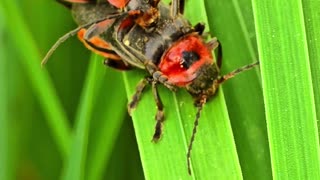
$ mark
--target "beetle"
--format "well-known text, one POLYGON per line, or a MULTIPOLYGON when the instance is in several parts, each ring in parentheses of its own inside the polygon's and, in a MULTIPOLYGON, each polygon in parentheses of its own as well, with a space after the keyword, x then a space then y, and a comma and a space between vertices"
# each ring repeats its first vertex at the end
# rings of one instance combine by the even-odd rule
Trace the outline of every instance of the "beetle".
POLYGON ((174 91, 178 88, 186 89, 193 98, 197 109, 192 136, 188 146, 187 159, 188 172, 191 174, 190 165, 191 152, 196 133, 201 111, 207 101, 215 95, 220 84, 233 77, 239 73, 250 69, 259 64, 259 61, 242 67, 225 75, 220 75, 220 69, 211 52, 216 49, 219 45, 217 38, 213 38, 206 43, 203 33, 205 28, 203 24, 199 23, 194 26, 183 16, 184 0, 173 0, 170 6, 166 5, 158 0, 123 0, 119 1, 113 0, 57 0, 71 10, 74 18, 79 27, 71 31, 58 40, 55 45, 51 48, 42 62, 44 65, 53 52, 60 44, 71 36, 77 34, 80 40, 87 48, 100 55, 106 58, 104 64, 110 67, 120 70, 128 70, 136 68, 144 69, 149 75, 141 80, 137 86, 136 91, 128 105, 129 114, 136 107, 146 86, 151 83, 154 98, 157 106, 155 131, 153 137, 153 141, 158 141, 161 136, 164 118, 164 107, 157 91, 157 86, 161 84, 174 91))

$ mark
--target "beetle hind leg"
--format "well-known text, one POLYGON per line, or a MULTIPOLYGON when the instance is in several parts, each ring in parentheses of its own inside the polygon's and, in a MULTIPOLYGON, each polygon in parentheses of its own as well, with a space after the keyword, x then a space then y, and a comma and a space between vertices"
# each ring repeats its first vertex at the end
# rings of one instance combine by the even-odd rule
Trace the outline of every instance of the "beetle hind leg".
POLYGON ((151 78, 147 77, 143 79, 138 83, 138 84, 136 88, 136 92, 135 93, 132 97, 131 101, 129 102, 127 107, 128 109, 129 114, 131 114, 132 110, 136 108, 137 105, 141 98, 141 96, 143 92, 144 91, 147 84, 149 84, 149 79, 151 78))

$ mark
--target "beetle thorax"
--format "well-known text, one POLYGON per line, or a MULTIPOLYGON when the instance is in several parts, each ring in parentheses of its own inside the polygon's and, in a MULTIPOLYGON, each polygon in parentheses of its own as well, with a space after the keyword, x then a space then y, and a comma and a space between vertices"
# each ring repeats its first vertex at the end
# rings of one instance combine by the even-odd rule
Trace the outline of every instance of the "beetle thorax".
POLYGON ((185 87, 191 84, 201 87, 205 88, 208 82, 212 84, 213 79, 216 79, 218 72, 219 71, 212 66, 214 64, 213 57, 210 50, 200 36, 195 33, 192 33, 181 38, 175 43, 165 52, 160 61, 159 68, 162 73, 168 77, 168 81, 172 84, 179 87, 185 87), (193 82, 197 80, 199 82, 193 82))

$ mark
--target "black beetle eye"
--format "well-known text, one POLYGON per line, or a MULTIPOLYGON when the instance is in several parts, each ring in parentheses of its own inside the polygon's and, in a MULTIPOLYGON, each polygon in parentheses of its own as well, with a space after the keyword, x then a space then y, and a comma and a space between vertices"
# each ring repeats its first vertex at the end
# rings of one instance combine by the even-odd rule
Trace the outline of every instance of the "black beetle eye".
POLYGON ((184 68, 188 69, 192 64, 200 59, 200 57, 197 52, 191 51, 183 51, 182 54, 182 60, 181 64, 182 64, 184 68))

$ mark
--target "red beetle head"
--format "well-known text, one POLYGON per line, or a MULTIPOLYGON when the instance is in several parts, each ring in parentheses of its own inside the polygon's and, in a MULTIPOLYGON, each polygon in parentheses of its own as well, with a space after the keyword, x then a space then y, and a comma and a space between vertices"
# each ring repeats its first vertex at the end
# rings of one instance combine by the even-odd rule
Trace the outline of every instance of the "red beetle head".
POLYGON ((210 44, 206 44, 199 35, 195 34, 191 34, 186 36, 182 38, 170 47, 165 53, 160 62, 159 67, 161 72, 168 77, 168 82, 179 87, 183 87, 193 96, 199 100, 208 98, 214 95, 218 86, 219 70, 214 62, 213 57, 211 53, 212 47, 210 44))

